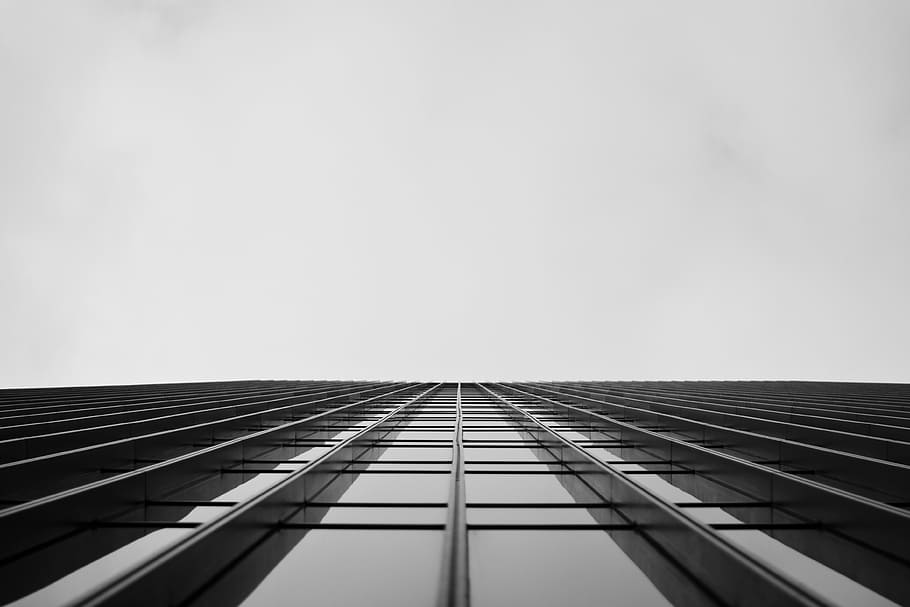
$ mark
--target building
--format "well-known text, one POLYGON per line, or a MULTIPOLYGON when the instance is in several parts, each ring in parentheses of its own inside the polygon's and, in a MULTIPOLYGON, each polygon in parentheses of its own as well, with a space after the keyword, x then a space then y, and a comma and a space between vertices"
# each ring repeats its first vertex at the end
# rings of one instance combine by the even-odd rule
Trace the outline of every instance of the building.
POLYGON ((0 602, 21 605, 475 605, 910 605, 910 386, 899 385, 772 382, 411 383, 310 381, 251 381, 0 391, 0 602))

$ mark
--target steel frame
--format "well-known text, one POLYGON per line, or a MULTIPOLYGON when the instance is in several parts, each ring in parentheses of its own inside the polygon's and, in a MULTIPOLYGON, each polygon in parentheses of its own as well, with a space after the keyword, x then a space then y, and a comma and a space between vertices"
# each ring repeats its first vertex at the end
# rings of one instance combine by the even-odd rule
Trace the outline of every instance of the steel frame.
POLYGON ((141 538, 170 529, 185 534, 156 548, 71 602, 81 605, 233 604, 268 582, 268 573, 314 529, 435 533, 442 538, 436 601, 440 607, 468 606, 471 602, 470 534, 516 531, 607 533, 664 596, 677 605, 825 605, 824 597, 724 535, 733 531, 759 531, 899 604, 910 604, 910 464, 910 390, 903 386, 754 382, 577 382, 454 384, 283 381, 184 384, 0 391, 0 601, 18 599, 141 538), (346 501, 343 494, 360 479, 447 477, 447 497, 433 501, 346 501), (573 502, 472 500, 472 481, 537 477, 556 478, 573 502), (672 500, 653 488, 648 479, 660 479, 696 497, 692 500, 672 500), (704 523, 697 513, 710 508, 728 513, 734 522, 704 523), (251 480, 263 485, 238 499, 220 498, 251 480), (389 509, 428 515, 382 520, 389 509), (590 522, 561 517, 563 512, 587 512, 590 522), (516 448, 532 450, 535 460, 512 458, 516 448), (502 514, 516 509, 536 518, 512 520, 502 514), (213 511, 207 519, 186 518, 202 506, 213 511), (386 457, 402 447, 426 456, 386 457), (361 518, 328 516, 348 511, 361 518))

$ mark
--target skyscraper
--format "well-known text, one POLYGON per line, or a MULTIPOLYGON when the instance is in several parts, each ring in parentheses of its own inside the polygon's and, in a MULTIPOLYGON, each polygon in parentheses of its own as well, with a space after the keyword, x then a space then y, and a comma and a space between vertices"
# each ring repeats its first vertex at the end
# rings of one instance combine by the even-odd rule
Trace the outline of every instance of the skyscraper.
POLYGON ((603 605, 910 605, 910 387, 899 385, 775 382, 632 382, 456 383, 295 381, 234 382, 0 391, 0 600, 17 604, 144 605, 603 605))

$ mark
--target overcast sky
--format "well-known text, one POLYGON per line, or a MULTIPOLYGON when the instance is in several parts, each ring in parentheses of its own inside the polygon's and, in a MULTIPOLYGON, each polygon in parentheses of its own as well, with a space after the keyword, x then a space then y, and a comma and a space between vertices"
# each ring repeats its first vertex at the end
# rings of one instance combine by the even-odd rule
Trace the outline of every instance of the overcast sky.
POLYGON ((703 2, 507 1, 447 2, 0 1, 0 385, 15 386, 251 378, 504 379, 767 378, 910 381, 910 3, 902 0, 703 2))

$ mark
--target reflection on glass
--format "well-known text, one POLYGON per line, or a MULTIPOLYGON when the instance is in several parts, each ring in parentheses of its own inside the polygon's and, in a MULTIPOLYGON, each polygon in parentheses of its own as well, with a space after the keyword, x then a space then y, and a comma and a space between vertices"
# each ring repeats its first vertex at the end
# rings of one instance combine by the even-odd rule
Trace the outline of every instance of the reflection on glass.
POLYGON ((465 468, 467 472, 479 471, 500 472, 505 473, 518 470, 544 472, 552 471, 552 465, 540 462, 536 463, 518 463, 514 462, 500 463, 475 463, 467 462, 465 468))
POLYGON ((387 440, 394 439, 400 441, 439 441, 444 443, 451 442, 452 430, 434 430, 426 429, 424 430, 405 430, 397 431, 392 435, 384 438, 387 440))
POLYGON ((555 605, 578 607, 604 605, 656 607, 670 604, 604 531, 528 531, 469 531, 469 561, 471 585, 471 602, 474 607, 503 607, 515 605, 548 607, 555 605))
POLYGON ((508 430, 487 432, 467 429, 463 429, 463 436, 464 440, 483 441, 518 441, 527 440, 527 438, 517 431, 506 431, 508 430))
MULTIPOLYGON (((191 533, 191 529, 160 529, 151 532, 78 569, 35 592, 9 604, 18 607, 39 607, 64 603, 80 595, 91 591, 101 582, 114 576, 174 543, 181 538, 191 533)), ((253 496, 280 481, 284 476, 272 474, 259 474, 213 499, 220 501, 240 501, 253 496)), ((180 520, 184 522, 206 522, 224 513, 228 507, 203 505, 194 508, 180 520)), ((304 450, 291 460, 307 461, 327 451, 329 447, 318 447, 304 450)), ((300 464, 282 464, 268 467, 279 469, 296 469, 300 464)))
POLYGON ((190 533, 191 529, 163 529, 151 533, 118 549, 63 577, 33 593, 6 605, 10 607, 44 607, 65 604, 82 594, 90 591, 101 581, 120 573, 126 568, 138 563, 150 555, 190 533))
POLYGON ((502 448, 480 447, 467 446, 464 450, 464 456, 466 461, 483 460, 524 461, 540 461, 532 449, 525 447, 512 447, 502 448))
POLYGON ((435 531, 314 530, 309 532, 263 580, 241 605, 245 607, 279 607, 287 605, 357 605, 381 607, 427 606, 433 604, 440 570, 443 534, 435 531))
POLYGON ((361 460, 358 464, 364 463, 366 470, 377 471, 385 473, 396 471, 406 471, 448 473, 451 469, 451 463, 447 461, 428 463, 418 463, 387 461, 369 461, 369 463, 365 463, 368 460, 361 460))
MULTIPOLYGON (((446 502, 448 495, 449 476, 441 474, 423 474, 419 473, 407 474, 366 474, 358 475, 338 501, 342 503, 357 502, 446 502)), ((347 482, 347 480, 339 478, 338 482, 347 482)))
POLYGON ((473 421, 464 421, 462 426, 466 429, 470 429, 474 427, 514 427, 514 422, 508 418, 504 417, 500 417, 499 419, 484 419, 473 421))
POLYGON ((341 523, 377 523, 424 524, 444 524, 446 517, 446 507, 330 507, 321 518, 319 522, 332 524, 341 523))
MULTIPOLYGON (((796 582, 809 588, 832 604, 846 607, 860 605, 867 607, 896 607, 896 604, 836 571, 804 555, 761 531, 756 530, 718 531, 752 555, 796 582)), ((666 500, 673 502, 701 502, 697 497, 679 488, 657 475, 641 475, 635 477, 635 483, 646 487, 666 500)), ((686 513, 706 523, 737 523, 741 521, 721 508, 687 508, 686 513)), ((621 470, 644 470, 642 466, 631 464, 621 464, 621 470)), ((616 463, 623 461, 615 455, 606 452, 605 461, 616 463)))
MULTIPOLYGON (((751 530, 723 531, 719 532, 770 566, 778 568, 786 575, 816 592, 831 604, 846 607, 897 607, 897 604, 874 592, 832 569, 808 557, 760 531, 751 530)), ((710 522, 738 522, 735 518, 721 510, 710 522)))
POLYGON ((595 524, 599 522, 584 508, 469 508, 467 510, 467 524, 595 524))
POLYGON ((396 461, 419 460, 437 460, 443 462, 451 460, 453 450, 449 447, 396 447, 392 446, 383 449, 381 454, 375 458, 378 461, 396 461))
POLYGON ((475 502, 491 502, 514 503, 532 502, 551 503, 572 503, 576 501, 559 481, 556 475, 484 474, 467 474, 465 481, 466 500, 468 504, 475 502))

